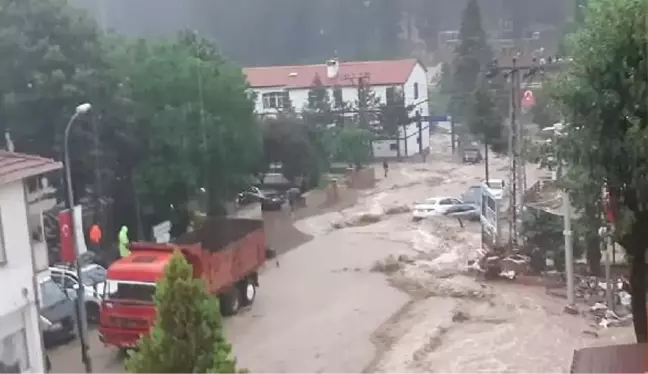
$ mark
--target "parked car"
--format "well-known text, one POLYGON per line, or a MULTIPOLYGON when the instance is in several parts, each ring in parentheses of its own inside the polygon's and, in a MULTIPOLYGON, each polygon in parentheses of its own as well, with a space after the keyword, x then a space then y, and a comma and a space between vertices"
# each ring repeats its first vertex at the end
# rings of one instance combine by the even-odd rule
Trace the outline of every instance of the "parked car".
POLYGON ((276 190, 261 190, 261 207, 263 211, 280 210, 283 205, 285 204, 286 200, 285 196, 280 192, 276 190))
POLYGON ((482 182, 482 187, 486 189, 495 199, 500 199, 504 197, 505 193, 505 184, 504 180, 500 179, 489 179, 488 183, 485 181, 482 182))
MULTIPOLYGON (((84 287, 84 297, 86 316, 88 322, 94 323, 98 322, 100 308, 104 292, 107 270, 99 264, 86 264, 81 267, 81 277, 84 287)), ((79 279, 75 268, 62 265, 50 267, 51 278, 71 296, 77 292, 79 285, 79 279)))
POLYGON ((255 202, 259 202, 262 197, 262 192, 256 187, 252 186, 247 189, 237 194, 237 202, 240 206, 250 204, 255 202))
POLYGON ((453 206, 458 204, 462 204, 462 201, 456 198, 448 197, 435 197, 433 198, 427 198, 424 202, 415 204, 412 213, 414 221, 418 221, 428 217, 437 216, 443 215, 445 212, 453 206))
POLYGON ((470 147, 463 150, 463 160, 461 160, 465 163, 471 163, 473 164, 478 163, 482 161, 482 155, 479 149, 475 147, 470 147))
POLYGON ((71 295, 66 294, 63 290, 51 277, 49 273, 39 275, 39 283, 41 303, 40 312, 43 338, 44 344, 48 347, 58 343, 72 339, 76 336, 76 327, 75 298, 71 295))

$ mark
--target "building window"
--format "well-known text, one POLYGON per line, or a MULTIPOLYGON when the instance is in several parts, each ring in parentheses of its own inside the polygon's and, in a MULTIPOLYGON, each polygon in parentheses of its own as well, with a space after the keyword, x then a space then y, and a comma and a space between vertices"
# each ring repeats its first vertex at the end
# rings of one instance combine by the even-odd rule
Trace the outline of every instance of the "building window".
POLYGON ((280 91, 276 92, 262 93, 263 107, 266 109, 284 109, 287 104, 286 101, 287 91, 280 91))
POLYGON ((29 369, 29 361, 26 332, 25 328, 21 328, 21 329, 5 337, 0 340, 0 373, 13 373, 24 372, 29 369))
POLYGON ((418 83, 414 83, 414 98, 415 100, 419 98, 419 85, 418 83))
POLYGON ((396 143, 391 143, 389 147, 390 147, 390 150, 395 151, 399 150, 398 149, 398 144, 396 143))

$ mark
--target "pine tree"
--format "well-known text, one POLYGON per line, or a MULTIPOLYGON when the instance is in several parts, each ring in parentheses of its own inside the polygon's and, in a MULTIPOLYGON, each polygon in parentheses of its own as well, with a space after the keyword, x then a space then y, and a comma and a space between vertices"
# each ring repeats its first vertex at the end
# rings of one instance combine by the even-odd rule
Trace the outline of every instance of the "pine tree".
POLYGON ((481 13, 478 5, 477 0, 470 0, 463 12, 460 30, 460 43, 455 51, 456 55, 453 64, 455 69, 453 73, 453 96, 450 105, 450 110, 454 117, 460 120, 465 119, 469 104, 469 99, 476 88, 480 78, 480 74, 487 64, 491 62, 493 56, 492 51, 487 43, 486 35, 482 27, 481 20, 481 13))
POLYGON ((231 346, 226 341, 223 330, 222 319, 217 300, 207 293, 202 280, 192 278, 192 269, 181 253, 176 251, 165 271, 164 276, 158 283, 155 294, 156 322, 150 333, 139 340, 136 352, 132 352, 126 362, 126 368, 130 373, 230 373, 237 372, 236 361, 231 354, 231 346))
POLYGON ((312 125, 316 125, 318 127, 325 127, 334 122, 331 99, 329 95, 328 90, 323 84, 319 75, 316 75, 313 81, 313 85, 308 94, 308 102, 305 109, 302 113, 306 122, 312 125))
POLYGON ((368 129, 373 121, 373 119, 377 117, 377 112, 381 104, 380 99, 374 91, 366 78, 359 78, 357 88, 357 99, 355 105, 357 112, 357 125, 362 128, 368 129))

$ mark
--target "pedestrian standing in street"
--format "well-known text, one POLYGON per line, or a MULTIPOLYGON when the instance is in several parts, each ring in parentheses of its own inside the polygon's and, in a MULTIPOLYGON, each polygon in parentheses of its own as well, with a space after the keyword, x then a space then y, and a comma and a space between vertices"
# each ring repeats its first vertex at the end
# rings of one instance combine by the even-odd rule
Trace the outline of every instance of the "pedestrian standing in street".
POLYGON ((386 159, 383 161, 384 177, 387 178, 389 169, 388 161, 386 159))
POLYGON ((290 188, 287 192, 289 205, 290 207, 290 214, 292 220, 294 217, 294 213, 296 209, 297 201, 301 192, 298 188, 294 187, 290 188))
POLYGON ((128 229, 125 225, 121 227, 118 237, 120 258, 121 257, 129 256, 130 252, 128 248, 129 241, 128 234, 128 229))

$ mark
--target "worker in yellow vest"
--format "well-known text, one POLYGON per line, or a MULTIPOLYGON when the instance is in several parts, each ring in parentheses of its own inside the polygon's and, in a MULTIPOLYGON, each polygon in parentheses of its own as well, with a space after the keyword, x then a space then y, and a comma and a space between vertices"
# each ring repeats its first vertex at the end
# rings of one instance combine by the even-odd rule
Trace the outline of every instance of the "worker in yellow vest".
POLYGON ((120 256, 123 257, 130 255, 130 252, 128 248, 129 241, 128 234, 128 229, 125 225, 121 227, 118 238, 119 242, 119 248, 120 256))

